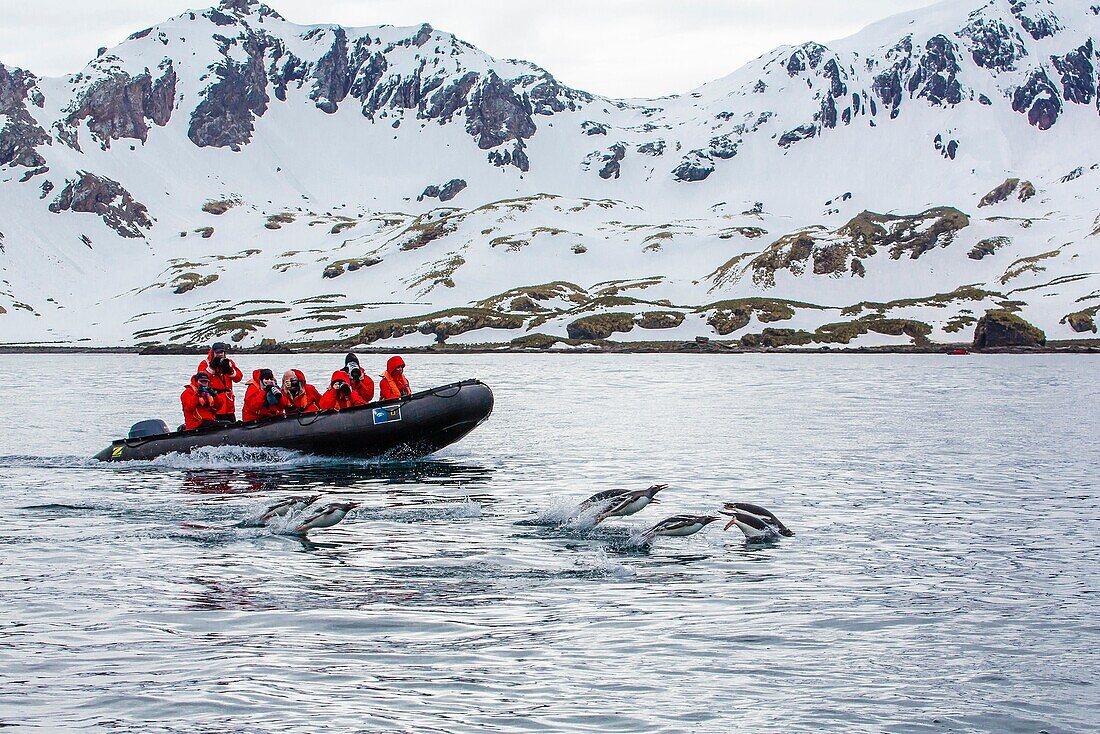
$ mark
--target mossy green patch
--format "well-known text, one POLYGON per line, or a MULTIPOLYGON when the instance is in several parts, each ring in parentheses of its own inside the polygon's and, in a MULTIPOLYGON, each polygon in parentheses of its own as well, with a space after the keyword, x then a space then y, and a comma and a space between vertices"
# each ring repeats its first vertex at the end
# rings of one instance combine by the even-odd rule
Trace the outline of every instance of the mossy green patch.
POLYGON ((293 223, 295 220, 295 215, 290 212, 281 212, 275 214, 269 215, 264 226, 268 229, 275 230, 280 229, 284 223, 285 224, 293 223))
POLYGON ((666 311, 653 311, 643 313, 636 318, 636 322, 639 327, 646 329, 666 329, 675 328, 681 325, 685 318, 684 314, 678 312, 666 311))
POLYGON ((196 288, 204 287, 217 281, 219 278, 219 274, 212 274, 204 276, 194 272, 186 272, 174 278, 170 284, 174 293, 182 295, 196 288))
POLYGON ((205 202, 201 208, 203 212, 215 215, 219 215, 223 214, 232 208, 239 205, 241 201, 235 198, 226 198, 228 199, 212 200, 205 202))
POLYGON ((1100 304, 1090 308, 1075 312, 1066 315, 1060 320, 1060 324, 1064 325, 1068 324, 1073 331, 1079 333, 1090 332, 1097 333, 1097 327, 1095 319, 1097 313, 1100 312, 1100 304))
POLYGON ((588 340, 606 339, 616 332, 626 333, 632 330, 635 324, 633 314, 625 313, 601 313, 580 318, 567 325, 567 333, 571 339, 588 340))
POLYGON ((335 278, 345 273, 345 271, 352 272, 381 263, 382 259, 375 257, 364 257, 360 258, 352 258, 336 261, 327 265, 322 272, 322 278, 335 278))

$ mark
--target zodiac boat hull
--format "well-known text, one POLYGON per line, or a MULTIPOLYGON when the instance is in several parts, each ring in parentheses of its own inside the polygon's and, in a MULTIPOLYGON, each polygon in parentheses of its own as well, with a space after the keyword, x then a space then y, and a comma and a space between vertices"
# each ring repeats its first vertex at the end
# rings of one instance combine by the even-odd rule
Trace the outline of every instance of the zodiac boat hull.
POLYGON ((380 402, 341 411, 329 411, 251 422, 209 426, 194 430, 117 440, 93 457, 103 461, 147 460, 171 453, 188 453, 197 448, 224 446, 283 448, 311 454, 356 457, 414 458, 430 454, 459 440, 488 418, 493 408, 494 400, 491 388, 477 380, 468 380, 412 394, 405 398, 380 402))

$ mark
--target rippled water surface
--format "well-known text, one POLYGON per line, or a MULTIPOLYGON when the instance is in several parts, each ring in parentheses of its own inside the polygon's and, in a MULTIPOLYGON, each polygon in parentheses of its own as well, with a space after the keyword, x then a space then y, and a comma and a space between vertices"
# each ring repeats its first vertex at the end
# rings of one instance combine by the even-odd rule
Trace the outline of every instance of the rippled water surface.
MULTIPOLYGON (((198 358, 0 355, 0 569, 0 726, 147 731, 483 731, 1080 732, 1100 730, 1100 635, 1099 362, 1091 356, 500 355, 408 357, 414 389, 476 376, 494 387, 497 407, 490 421, 431 460, 401 463, 320 460, 282 452, 221 450, 130 465, 99 465, 86 459, 142 417, 178 419, 178 395, 198 358), (670 514, 711 511, 734 499, 771 507, 798 534, 773 544, 752 544, 714 524, 697 535, 638 545, 638 531, 670 514), (306 491, 363 503, 342 524, 300 540, 268 529, 233 527, 274 499, 306 491), (662 504, 594 528, 567 520, 571 507, 597 490, 668 483, 662 504)), ((341 356, 243 357, 243 368, 302 366, 312 378, 332 373, 341 356)))

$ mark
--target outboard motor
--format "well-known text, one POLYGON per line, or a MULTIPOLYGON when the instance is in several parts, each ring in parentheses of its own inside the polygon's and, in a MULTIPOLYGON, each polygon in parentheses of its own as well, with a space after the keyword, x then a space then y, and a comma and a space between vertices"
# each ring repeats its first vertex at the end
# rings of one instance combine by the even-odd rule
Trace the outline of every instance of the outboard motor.
POLYGON ((128 438, 131 439, 142 438, 167 434, 171 433, 171 429, 163 420, 157 419, 148 419, 134 424, 129 431, 128 438))

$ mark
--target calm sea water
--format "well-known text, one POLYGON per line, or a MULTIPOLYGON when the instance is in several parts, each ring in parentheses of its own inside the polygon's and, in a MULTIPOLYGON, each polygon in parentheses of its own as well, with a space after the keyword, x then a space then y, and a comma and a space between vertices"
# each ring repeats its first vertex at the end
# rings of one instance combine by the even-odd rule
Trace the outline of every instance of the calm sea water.
MULTIPOLYGON (((561 355, 409 356, 413 388, 478 376, 495 389, 493 418, 459 444, 430 459, 404 463, 318 460, 288 453, 226 450, 125 466, 95 464, 87 458, 142 417, 178 418, 178 394, 199 358, 2 355, 0 460, 0 725, 53 730, 179 731, 628 732, 1083 732, 1100 730, 1100 414, 1099 363, 1090 356, 659 356, 561 355), (773 544, 754 544, 716 524, 689 538, 660 538, 648 549, 635 543, 638 530, 670 514, 711 511, 730 500, 750 500, 773 509, 798 535, 773 544), (344 523, 302 541, 269 530, 232 527, 274 499, 306 491, 364 503, 344 523), (570 507, 597 490, 670 483, 662 504, 592 529, 567 521, 570 507)), ((318 383, 340 365, 341 355, 243 358, 242 368, 302 366, 318 383)))

